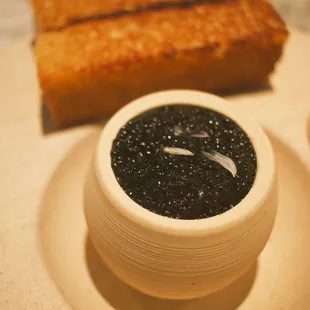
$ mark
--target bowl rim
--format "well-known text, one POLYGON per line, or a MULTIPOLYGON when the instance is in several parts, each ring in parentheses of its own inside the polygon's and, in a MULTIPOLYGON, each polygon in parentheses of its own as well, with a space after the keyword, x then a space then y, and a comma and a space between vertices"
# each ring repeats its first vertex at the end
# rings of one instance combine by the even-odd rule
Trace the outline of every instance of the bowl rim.
POLYGON ((265 133, 258 123, 240 110, 222 98, 208 93, 190 90, 169 90, 154 93, 138 98, 122 108, 111 118, 105 126, 100 136, 94 159, 95 176, 104 195, 123 216, 141 226, 150 230, 166 234, 178 236, 195 236, 218 233, 241 224, 253 217, 260 209, 268 198, 275 179, 275 158, 271 144, 265 133), (112 169, 110 152, 113 142, 121 127, 131 119, 148 110, 162 106, 174 104, 182 104, 199 106, 216 111, 234 120, 247 134, 255 150, 257 161, 257 170, 254 184, 244 199, 231 209, 219 215, 210 218, 190 220, 168 218, 154 213, 142 207, 131 199, 123 190, 119 184, 112 169))

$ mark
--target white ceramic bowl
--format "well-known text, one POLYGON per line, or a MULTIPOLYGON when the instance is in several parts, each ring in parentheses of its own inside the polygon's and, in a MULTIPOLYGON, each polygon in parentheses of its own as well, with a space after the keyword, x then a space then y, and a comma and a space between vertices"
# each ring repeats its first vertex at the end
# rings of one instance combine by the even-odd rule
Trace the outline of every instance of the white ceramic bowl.
POLYGON ((202 296, 222 288, 236 279, 250 267, 262 251, 271 233, 276 213, 277 202, 276 171, 274 156, 270 142, 259 125, 222 99, 210 94, 194 91, 177 91, 155 93, 136 100, 125 107, 112 117, 103 130, 85 185, 85 213, 91 239, 103 260, 117 276, 130 285, 144 293, 158 297, 172 299, 188 299, 202 296), (111 167, 111 150, 112 144, 120 128, 129 120, 147 110, 167 104, 189 104, 208 108, 221 113, 235 121, 249 136, 256 152, 258 169, 254 185, 248 194, 237 206, 218 216, 197 220, 181 220, 164 217, 153 213, 141 207, 128 197, 117 182, 111 167))

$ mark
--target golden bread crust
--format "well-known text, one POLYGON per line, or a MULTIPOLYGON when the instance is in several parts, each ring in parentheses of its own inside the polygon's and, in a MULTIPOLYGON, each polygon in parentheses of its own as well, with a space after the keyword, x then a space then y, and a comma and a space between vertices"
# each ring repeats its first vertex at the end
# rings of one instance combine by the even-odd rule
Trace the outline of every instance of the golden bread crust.
POLYGON ((145 9, 159 7, 176 4, 189 3, 196 0, 31 0, 39 30, 44 31, 49 30, 53 30, 67 26, 74 23, 95 17, 99 17, 127 12, 132 12, 145 9))
POLYGON ((129 100, 153 91, 172 88, 191 88, 217 92, 256 87, 266 82, 282 52, 288 33, 284 23, 270 5, 265 0, 228 0, 219 2, 198 4, 185 8, 173 8, 121 16, 99 21, 92 21, 69 27, 61 31, 55 31, 41 34, 38 39, 36 48, 38 73, 42 90, 55 122, 60 126, 110 115, 129 100))

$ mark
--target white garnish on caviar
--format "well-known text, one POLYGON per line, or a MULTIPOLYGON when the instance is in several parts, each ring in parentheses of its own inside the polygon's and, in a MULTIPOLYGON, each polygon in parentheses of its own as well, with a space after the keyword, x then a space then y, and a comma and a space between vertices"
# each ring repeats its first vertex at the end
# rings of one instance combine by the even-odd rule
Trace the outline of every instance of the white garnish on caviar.
POLYGON ((207 158, 218 163, 223 167, 229 171, 232 175, 234 177, 236 176, 237 172, 237 168, 233 160, 230 158, 215 151, 208 152, 202 151, 202 154, 207 158))
POLYGON ((191 137, 200 138, 206 138, 210 137, 208 133, 204 131, 203 131, 198 134, 192 134, 191 137))
POLYGON ((174 135, 177 136, 183 135, 186 134, 190 135, 190 137, 199 138, 209 138, 210 136, 206 131, 202 131, 198 133, 194 133, 196 134, 186 131, 182 130, 179 126, 175 126, 173 130, 174 135))
POLYGON ((184 132, 179 126, 175 126, 174 129, 174 135, 177 136, 178 136, 184 133, 184 132))
POLYGON ((173 147, 164 147, 163 151, 172 155, 181 155, 190 156, 194 156, 194 154, 190 151, 186 149, 173 147))

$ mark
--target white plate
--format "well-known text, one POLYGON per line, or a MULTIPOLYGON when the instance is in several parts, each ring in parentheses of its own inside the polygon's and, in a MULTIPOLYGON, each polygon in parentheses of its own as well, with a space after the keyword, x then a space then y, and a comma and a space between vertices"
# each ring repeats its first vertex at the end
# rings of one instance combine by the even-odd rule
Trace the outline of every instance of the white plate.
POLYGON ((85 126, 48 135, 43 133, 41 121, 41 101, 35 74, 35 68, 28 39, 0 53, 0 92, 1 106, 0 121, 2 134, 0 140, 0 308, 6 310, 60 310, 70 309, 70 305, 76 310, 106 310, 110 309, 129 310, 175 310, 234 310, 310 310, 310 224, 310 176, 309 172, 310 158, 306 135, 306 121, 310 105, 310 37, 295 32, 291 37, 285 57, 272 81, 273 91, 241 95, 229 99, 234 103, 242 106, 257 118, 269 133, 277 155, 280 181, 280 206, 275 228, 267 247, 251 270, 234 284, 220 292, 198 300, 179 302, 157 300, 143 295, 131 289, 114 277, 100 261, 87 238, 87 232, 82 211, 82 188, 84 175, 97 139, 98 126, 85 126))

